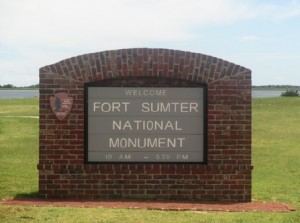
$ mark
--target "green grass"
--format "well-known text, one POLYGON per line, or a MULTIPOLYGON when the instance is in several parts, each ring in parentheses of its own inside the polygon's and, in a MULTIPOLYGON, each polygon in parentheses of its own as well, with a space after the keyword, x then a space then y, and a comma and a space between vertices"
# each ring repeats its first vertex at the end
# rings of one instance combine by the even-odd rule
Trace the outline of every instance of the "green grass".
POLYGON ((36 166, 38 162, 38 119, 34 118, 22 117, 19 116, 38 116, 38 99, 19 99, 17 100, 0 100, 0 155, 1 159, 0 166, 0 172, 1 176, 0 181, 0 198, 7 197, 22 196, 22 194, 29 194, 34 193, 37 189, 37 181, 38 183, 37 174, 38 174, 36 166))
POLYGON ((147 223, 151 222, 162 223, 211 223, 228 223, 237 222, 241 223, 266 222, 266 223, 273 222, 284 222, 289 223, 294 222, 298 222, 296 214, 284 213, 265 213, 261 212, 253 213, 242 213, 244 212, 236 213, 209 212, 175 211, 177 212, 146 210, 118 209, 96 208, 74 208, 66 207, 62 208, 48 207, 30 207, 20 206, 18 207, 0 206, 0 221, 5 222, 51 222, 55 223, 60 222, 83 222, 116 223, 124 222, 133 223, 147 223))
POLYGON ((6 116, 38 116, 39 112, 38 107, 38 99, 12 99, 14 100, 7 99, 3 99, 1 100, 0 101, 0 118, 6 116))
POLYGON ((285 202, 289 203, 299 208, 300 206, 300 131, 300 98, 273 98, 271 99, 255 99, 253 103, 253 163, 254 167, 253 176, 253 198, 256 200, 263 200, 285 202))
MULTIPOLYGON (((178 212, 98 208, 42 207, 10 206, 0 205, 0 222, 142 222, 173 222, 243 222, 247 223, 258 222, 300 222, 300 158, 300 98, 274 98, 270 99, 254 99, 253 104, 253 200, 260 201, 273 201, 284 202, 295 207, 298 211, 287 213, 267 213, 263 212, 237 213, 215 212, 178 212)), ((36 167, 38 160, 38 119, 22 117, 19 116, 34 116, 38 115, 37 99, 22 99, 20 100, 0 100, 0 198, 22 196, 33 196, 37 193, 38 175, 36 167)))

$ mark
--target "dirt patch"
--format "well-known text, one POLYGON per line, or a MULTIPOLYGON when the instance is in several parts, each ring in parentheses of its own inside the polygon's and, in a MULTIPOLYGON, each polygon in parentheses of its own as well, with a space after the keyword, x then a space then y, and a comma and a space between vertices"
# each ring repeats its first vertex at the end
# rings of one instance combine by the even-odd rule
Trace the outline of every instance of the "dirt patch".
POLYGON ((253 211, 264 212, 286 212, 295 211, 295 209, 287 204, 272 202, 259 202, 237 203, 208 203, 186 202, 177 202, 155 201, 81 201, 59 200, 33 199, 3 199, 0 203, 2 205, 7 205, 38 206, 65 207, 96 208, 113 208, 136 209, 158 210, 175 211, 212 211, 235 212, 249 212, 253 211))

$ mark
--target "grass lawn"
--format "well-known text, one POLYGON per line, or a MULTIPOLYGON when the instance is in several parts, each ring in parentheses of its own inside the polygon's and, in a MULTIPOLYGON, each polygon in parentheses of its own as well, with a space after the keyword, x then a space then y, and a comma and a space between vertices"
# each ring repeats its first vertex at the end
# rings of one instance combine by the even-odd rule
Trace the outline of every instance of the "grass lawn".
POLYGON ((36 167, 38 160, 38 118, 29 118, 25 116, 38 116, 38 99, 19 99, 17 100, 0 100, 0 156, 1 160, 0 165, 0 198, 7 197, 21 196, 21 194, 25 194, 36 193, 38 180, 37 177, 38 172, 36 167))
POLYGON ((300 97, 296 98, 289 98, 255 99, 253 102, 253 162, 254 167, 253 186, 253 199, 260 200, 276 201, 289 203, 299 208, 300 206, 300 119, 300 97))
MULTIPOLYGON (((180 212, 97 208, 74 208, 10 206, 0 205, 0 222, 142 222, 173 222, 248 222, 300 222, 300 136, 300 97, 298 98, 288 98, 254 99, 253 104, 253 201, 271 201, 284 202, 295 207, 298 211, 287 213, 269 213, 261 212, 239 213, 213 212, 194 212, 190 211, 180 212)), ((21 99, 19 100, 0 100, 0 199, 19 196, 23 197, 34 196, 37 192, 38 174, 36 166, 38 161, 38 119, 26 117, 25 116, 38 116, 38 99, 21 99)))

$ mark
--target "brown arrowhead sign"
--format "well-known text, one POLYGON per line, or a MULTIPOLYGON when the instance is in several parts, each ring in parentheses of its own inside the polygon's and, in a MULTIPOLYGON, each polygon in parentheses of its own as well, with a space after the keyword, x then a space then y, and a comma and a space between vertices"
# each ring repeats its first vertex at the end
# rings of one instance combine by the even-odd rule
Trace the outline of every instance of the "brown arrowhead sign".
POLYGON ((58 120, 62 120, 68 115, 71 110, 73 102, 73 98, 67 95, 69 94, 62 92, 58 93, 56 93, 55 96, 51 96, 50 99, 50 105, 53 112, 56 116, 58 120))

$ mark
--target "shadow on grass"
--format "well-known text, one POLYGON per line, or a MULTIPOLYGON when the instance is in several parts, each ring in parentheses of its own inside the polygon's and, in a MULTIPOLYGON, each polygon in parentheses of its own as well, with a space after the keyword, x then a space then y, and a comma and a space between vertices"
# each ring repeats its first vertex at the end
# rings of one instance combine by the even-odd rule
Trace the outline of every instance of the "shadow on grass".
POLYGON ((26 193, 15 194, 17 195, 13 197, 16 199, 20 199, 29 198, 39 198, 39 196, 38 191, 34 191, 36 192, 26 193))

